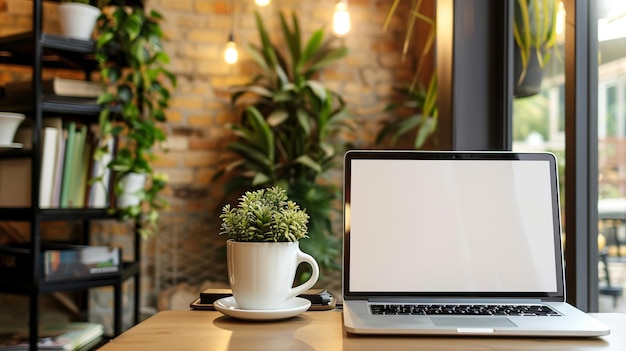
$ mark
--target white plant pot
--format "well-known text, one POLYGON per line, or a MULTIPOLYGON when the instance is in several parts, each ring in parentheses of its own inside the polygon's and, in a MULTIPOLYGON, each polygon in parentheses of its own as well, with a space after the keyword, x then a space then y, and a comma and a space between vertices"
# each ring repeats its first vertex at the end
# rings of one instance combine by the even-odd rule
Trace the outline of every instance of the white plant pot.
POLYGON ((57 8, 61 29, 61 33, 65 36, 77 39, 86 40, 91 39, 97 19, 101 12, 98 8, 90 5, 79 3, 60 3, 57 8))
POLYGON ((18 127, 25 118, 25 115, 17 113, 7 112, 0 112, 0 145, 5 145, 13 143, 14 138, 18 127))
POLYGON ((122 194, 118 195, 116 203, 118 208, 126 208, 132 206, 138 205, 140 202, 140 198, 136 195, 144 188, 146 180, 146 173, 129 173, 123 177, 121 181, 123 190, 122 194))
POLYGON ((319 275, 319 266, 313 257, 301 251, 298 242, 240 242, 227 240, 227 263, 230 286, 236 302, 239 308, 254 310, 269 310, 283 308, 291 299, 309 289, 317 282, 319 275), (307 281, 295 287, 292 286, 295 279, 296 269, 300 263, 308 263, 311 268, 311 276, 307 281))

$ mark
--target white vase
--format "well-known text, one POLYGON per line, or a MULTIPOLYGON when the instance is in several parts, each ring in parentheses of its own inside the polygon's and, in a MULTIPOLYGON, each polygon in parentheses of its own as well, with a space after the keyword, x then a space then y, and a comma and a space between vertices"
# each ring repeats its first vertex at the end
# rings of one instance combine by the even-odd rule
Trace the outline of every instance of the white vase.
POLYGON ((144 188, 146 180, 146 173, 129 173, 124 176, 121 180, 123 190, 122 194, 118 195, 116 203, 118 208, 124 208, 137 205, 140 203, 140 199, 137 194, 144 188))
POLYGON ((92 38, 92 35, 97 19, 101 12, 98 8, 87 4, 77 3, 60 3, 57 8, 61 29, 61 33, 65 36, 77 39, 88 40, 92 38))

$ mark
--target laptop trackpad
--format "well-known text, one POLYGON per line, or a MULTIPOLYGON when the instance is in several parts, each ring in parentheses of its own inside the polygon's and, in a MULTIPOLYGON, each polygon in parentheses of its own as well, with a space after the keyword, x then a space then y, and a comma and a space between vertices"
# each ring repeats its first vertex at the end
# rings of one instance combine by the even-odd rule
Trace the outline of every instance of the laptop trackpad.
POLYGON ((484 318, 463 316, 465 317, 441 317, 433 316, 435 317, 430 317, 432 322, 437 326, 444 327, 467 328, 487 328, 510 327, 515 327, 517 326, 506 317, 496 317, 484 318))

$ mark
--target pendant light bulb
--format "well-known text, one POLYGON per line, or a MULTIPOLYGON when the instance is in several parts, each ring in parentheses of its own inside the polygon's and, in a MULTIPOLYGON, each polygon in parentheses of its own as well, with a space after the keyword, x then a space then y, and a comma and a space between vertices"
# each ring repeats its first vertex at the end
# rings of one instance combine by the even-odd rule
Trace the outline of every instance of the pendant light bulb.
POLYGON ((229 36, 229 40, 227 44, 224 52, 224 56, 225 62, 229 64, 233 64, 237 62, 238 58, 238 53, 237 46, 234 40, 234 37, 231 33, 229 36))
POLYGON ((338 36, 343 36, 347 34, 350 30, 351 23, 350 22, 350 15, 348 11, 348 7, 347 0, 339 0, 335 6, 333 18, 333 29, 334 33, 338 36))
POLYGON ((255 0, 255 3, 259 6, 267 6, 270 2, 270 0, 255 0))

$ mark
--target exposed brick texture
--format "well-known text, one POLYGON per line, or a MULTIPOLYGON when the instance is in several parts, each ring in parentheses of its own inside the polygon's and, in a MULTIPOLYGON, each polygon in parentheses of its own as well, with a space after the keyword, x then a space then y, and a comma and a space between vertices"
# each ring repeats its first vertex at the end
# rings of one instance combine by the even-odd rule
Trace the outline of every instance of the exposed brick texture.
MULTIPOLYGON (((159 291, 181 282, 199 283, 205 280, 226 281, 223 248, 224 238, 220 237, 218 216, 224 201, 220 182, 212 181, 219 159, 223 157, 227 141, 233 139, 225 125, 236 120, 229 105, 229 89, 232 85, 245 83, 254 75, 255 68, 243 47, 247 43, 258 43, 253 13, 256 9, 261 13, 273 39, 280 43, 281 38, 277 10, 298 13, 303 34, 307 37, 315 28, 324 27, 327 35, 331 35, 333 1, 300 0, 274 0, 267 8, 257 8, 253 0, 146 0, 147 7, 160 11, 165 17, 163 28, 168 38, 166 49, 171 57, 170 69, 177 75, 179 86, 173 91, 171 105, 167 112, 168 120, 164 127, 169 139, 165 145, 169 151, 161 153, 155 167, 169 176, 169 186, 165 192, 172 207, 161 214, 159 235, 145 241, 142 287, 143 294, 142 305, 154 306, 159 291), (222 54, 232 24, 239 49, 239 62, 231 66, 225 63, 222 54)), ((393 86, 411 81, 415 58, 401 58, 404 24, 402 18, 396 17, 387 31, 382 30, 384 18, 392 0, 349 0, 353 29, 342 41, 350 50, 349 56, 329 68, 321 74, 320 80, 345 98, 358 127, 353 134, 344 136, 360 148, 379 147, 373 144, 381 121, 388 116, 383 107, 391 101, 393 86)), ((32 2, 23 0, 0 0, 0 36, 29 30, 31 24, 32 2)), ((115 223, 97 222, 99 237, 103 242, 118 240, 124 232, 115 223)), ((44 30, 51 32, 59 32, 54 2, 44 2, 44 30)), ((0 65, 0 84, 24 74, 24 68, 0 65)), ((341 168, 328 177, 340 186, 341 168)))

